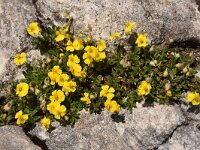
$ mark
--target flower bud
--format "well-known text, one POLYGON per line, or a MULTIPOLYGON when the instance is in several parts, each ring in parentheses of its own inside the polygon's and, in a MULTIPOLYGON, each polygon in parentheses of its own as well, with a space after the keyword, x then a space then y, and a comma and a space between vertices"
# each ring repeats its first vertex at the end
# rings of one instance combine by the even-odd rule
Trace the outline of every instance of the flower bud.
POLYGON ((145 81, 150 82, 151 82, 152 78, 148 77, 145 79, 145 81))
POLYGON ((149 51, 152 52, 156 49, 154 48, 155 46, 154 45, 150 47, 149 51))
POLYGON ((47 86, 48 86, 50 81, 49 82, 49 77, 46 77, 44 81, 44 85, 47 86))
POLYGON ((46 62, 49 63, 51 62, 51 58, 49 57, 47 57, 46 62))
POLYGON ((62 59, 59 59, 59 64, 61 64, 62 63, 62 59))
POLYGON ((175 57, 178 58, 180 57, 180 54, 179 53, 175 53, 175 57))
POLYGON ((171 84, 169 82, 165 84, 165 91, 167 91, 171 88, 171 84))
POLYGON ((94 99, 98 96, 95 94, 91 94, 89 95, 90 99, 94 99))
POLYGON ((178 68, 181 68, 183 65, 183 63, 180 63, 176 64, 177 69, 178 68))
POLYGON ((34 92, 34 89, 31 85, 30 90, 30 91, 34 92))
POLYGON ((66 91, 65 94, 67 97, 69 94, 69 92, 66 91))
POLYGON ((39 97, 39 101, 41 102, 46 100, 45 99, 43 95, 39 97))
POLYGON ((127 67, 131 66, 131 65, 130 61, 125 60, 127 59, 122 59, 120 62, 120 63, 124 68, 127 67))
POLYGON ((9 101, 6 105, 5 104, 3 108, 5 111, 9 111, 12 105, 9 101))
POLYGON ((45 68, 46 67, 45 63, 42 63, 42 66, 40 67, 45 68))
POLYGON ((47 85, 45 84, 41 87, 46 88, 47 88, 47 85))
POLYGON ((46 109, 45 105, 46 107, 45 95, 43 95, 39 97, 40 104, 40 108, 41 108, 44 113, 46 109))
POLYGON ((172 94, 171 90, 168 90, 166 93, 167 96, 170 97, 172 96, 172 94))
POLYGON ((184 67, 182 71, 183 73, 187 73, 188 71, 188 67, 186 67, 188 66, 184 67))
POLYGON ((38 88, 35 88, 35 95, 39 95, 40 91, 38 88))
POLYGON ((189 55, 191 57, 193 57, 194 53, 192 52, 190 52, 189 55))
POLYGON ((167 77, 168 75, 168 69, 165 69, 164 73, 163 71, 163 77, 167 77))
POLYGON ((150 63, 150 65, 155 67, 157 64, 157 60, 152 60, 150 63))
POLYGON ((64 53, 60 53, 59 56, 60 59, 62 59, 64 55, 64 53))

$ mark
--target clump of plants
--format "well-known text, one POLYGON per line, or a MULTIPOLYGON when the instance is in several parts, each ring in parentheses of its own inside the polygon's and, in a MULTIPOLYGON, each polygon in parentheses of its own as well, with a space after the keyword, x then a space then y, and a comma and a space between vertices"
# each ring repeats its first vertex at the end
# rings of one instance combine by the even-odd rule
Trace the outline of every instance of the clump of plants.
POLYGON ((164 104, 173 103, 179 103, 181 98, 185 97, 187 101, 194 105, 199 105, 200 101, 199 92, 200 92, 199 81, 195 77, 194 60, 192 55, 184 55, 178 52, 178 50, 170 51, 167 43, 163 46, 157 46, 146 42, 148 34, 135 33, 134 28, 135 22, 128 22, 125 27, 124 32, 117 32, 112 34, 106 41, 102 39, 94 40, 89 32, 83 32, 76 36, 74 36, 72 23, 70 19, 69 22, 59 27, 44 27, 42 31, 37 22, 31 23, 27 28, 27 33, 33 37, 33 45, 46 57, 34 65, 27 63, 26 53, 24 52, 15 55, 14 62, 18 67, 26 66, 26 70, 24 73, 25 79, 18 81, 12 83, 10 91, 7 95, 0 109, 0 125, 15 124, 25 127, 29 127, 40 121, 42 125, 45 129, 50 129, 52 120, 56 120, 64 124, 74 124, 77 120, 79 116, 79 112, 84 109, 92 113, 99 113, 105 109, 113 113, 117 114, 121 108, 132 110, 132 108, 136 106, 136 102, 145 101, 146 104, 153 104, 153 102, 164 104))

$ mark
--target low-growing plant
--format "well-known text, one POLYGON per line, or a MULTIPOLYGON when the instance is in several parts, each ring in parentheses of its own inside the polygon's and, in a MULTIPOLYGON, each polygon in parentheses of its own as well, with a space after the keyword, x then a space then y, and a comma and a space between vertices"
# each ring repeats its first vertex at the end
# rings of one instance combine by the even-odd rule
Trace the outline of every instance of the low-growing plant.
POLYGON ((64 25, 59 27, 44 27, 42 31, 37 22, 33 22, 28 26, 27 31, 33 38, 33 45, 46 57, 40 60, 34 65, 26 61, 26 53, 16 54, 13 62, 20 67, 26 65, 26 70, 24 73, 25 78, 19 81, 13 82, 0 109, 0 125, 11 124, 16 124, 25 127, 29 127, 39 121, 41 121, 42 125, 45 129, 49 129, 50 125, 53 120, 57 120, 64 124, 74 124, 77 120, 79 116, 79 112, 84 109, 92 113, 99 113, 106 108, 112 113, 118 113, 122 107, 131 110, 136 106, 136 102, 146 101, 144 103, 150 105, 156 102, 163 104, 176 103, 180 103, 180 98, 186 97, 187 101, 195 105, 200 105, 200 99, 199 95, 200 89, 198 79, 194 76, 196 72, 194 68, 195 64, 192 55, 184 55, 179 53, 178 49, 170 50, 168 43, 158 46, 153 44, 147 43, 147 34, 141 34, 137 33, 133 30, 135 22, 128 22, 125 27, 124 32, 117 32, 111 35, 108 40, 94 40, 89 32, 83 32, 76 36, 74 36, 72 24, 71 20, 64 25))

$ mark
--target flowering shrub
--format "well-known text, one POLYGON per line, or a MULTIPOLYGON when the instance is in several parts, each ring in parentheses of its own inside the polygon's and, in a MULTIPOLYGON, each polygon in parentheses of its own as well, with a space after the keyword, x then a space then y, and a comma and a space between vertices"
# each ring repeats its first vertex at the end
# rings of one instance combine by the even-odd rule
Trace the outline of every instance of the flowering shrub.
POLYGON ((14 63, 18 66, 26 65, 27 70, 24 74, 26 79, 12 83, 11 89, 7 94, 6 98, 0 110, 0 121, 1 125, 13 123, 27 127, 29 127, 39 120, 45 129, 49 129, 50 125, 53 120, 58 120, 62 123, 74 124, 78 118, 78 114, 82 109, 86 109, 91 113, 98 113, 104 109, 108 110, 112 113, 118 113, 121 108, 126 108, 131 111, 137 102, 145 101, 146 105, 155 102, 165 104, 173 102, 178 103, 180 98, 184 97, 194 105, 199 105, 200 101, 199 92, 200 92, 199 81, 194 75, 196 72, 193 68, 194 62, 192 55, 188 56, 179 53, 177 49, 170 51, 167 43, 163 46, 157 46, 147 42, 147 34, 137 33, 133 30, 135 23, 129 21, 126 25, 123 33, 119 32, 114 33, 105 41, 101 39, 97 40, 93 40, 89 32, 84 32, 75 38, 70 22, 60 27, 51 27, 40 29, 38 23, 34 22, 29 25, 27 29, 28 34, 33 37, 33 45, 40 50, 42 54, 46 56, 44 60, 39 60, 38 64, 33 66, 26 62, 26 54, 22 53, 15 56, 14 63), (187 93, 186 97, 183 93, 187 93))

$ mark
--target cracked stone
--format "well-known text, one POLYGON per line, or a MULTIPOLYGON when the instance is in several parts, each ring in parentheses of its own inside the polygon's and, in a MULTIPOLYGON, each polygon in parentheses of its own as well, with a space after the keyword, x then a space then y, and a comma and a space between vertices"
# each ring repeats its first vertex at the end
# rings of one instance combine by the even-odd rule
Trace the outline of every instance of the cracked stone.
POLYGON ((47 140, 48 138, 49 140, 49 132, 46 131, 41 125, 41 123, 36 123, 36 127, 27 133, 31 136, 34 137, 34 136, 43 141, 47 140))
POLYGON ((36 12, 31 0, 0 0, 0 13, 1 17, 0 24, 0 38, 1 36, 0 45, 0 81, 6 81, 10 79, 15 72, 16 66, 12 64, 12 60, 9 59, 12 57, 18 52, 19 52, 30 49, 31 47, 30 41, 25 30, 29 23, 33 21, 36 21, 37 19, 35 14, 36 12))
POLYGON ((53 150, 59 150, 63 149, 68 150, 68 149, 73 150, 78 149, 89 150, 97 150, 104 149, 111 150, 116 149, 120 150, 124 149, 129 150, 129 149, 140 150, 152 149, 157 147, 163 143, 173 132, 177 127, 182 125, 186 121, 179 107, 173 106, 165 106, 159 105, 152 107, 134 108, 132 114, 126 110, 121 110, 120 115, 118 116, 112 116, 108 111, 104 111, 99 115, 91 114, 82 110, 79 121, 75 124, 74 128, 66 127, 59 127, 51 132, 50 137, 46 142, 48 149, 53 150))
POLYGON ((11 126, 6 126, 0 127, 0 149, 5 150, 41 150, 41 148, 35 145, 25 134, 22 129, 22 128, 15 126, 13 126, 9 125, 11 126))
POLYGON ((174 132, 172 136, 167 143, 159 147, 158 150, 200 150, 200 130, 198 129, 194 126, 190 125, 191 126, 183 126, 179 128, 174 132))
POLYGON ((198 10, 198 4, 193 0, 182 1, 178 0, 167 0, 163 1, 159 0, 148 0, 144 1, 138 0, 128 0, 124 1, 118 0, 100 0, 66 0, 37 0, 36 4, 37 6, 37 10, 41 13, 40 19, 44 22, 49 23, 53 23, 58 26, 62 24, 66 21, 66 17, 69 13, 74 19, 75 25, 75 31, 80 31, 80 29, 84 29, 89 23, 93 27, 92 34, 96 38, 106 38, 112 33, 118 31, 122 31, 126 22, 129 21, 133 21, 137 24, 135 28, 138 32, 146 32, 150 35, 150 39, 154 40, 159 43, 169 38, 172 38, 176 41, 182 42, 185 41, 195 41, 200 45, 200 13, 198 10))

